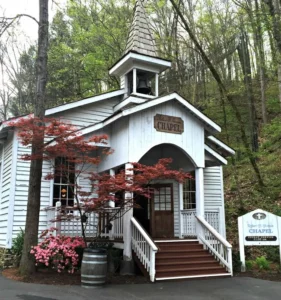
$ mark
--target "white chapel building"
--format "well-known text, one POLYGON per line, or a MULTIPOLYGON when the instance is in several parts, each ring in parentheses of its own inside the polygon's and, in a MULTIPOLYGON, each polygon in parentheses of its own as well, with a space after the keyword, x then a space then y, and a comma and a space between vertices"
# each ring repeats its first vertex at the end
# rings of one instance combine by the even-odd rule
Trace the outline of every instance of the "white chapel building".
MULTIPOLYGON (((114 149, 114 153, 108 156, 98 167, 97 172, 109 171, 112 175, 121 168, 130 168, 130 162, 138 162, 149 165, 155 164, 160 158, 173 158, 172 169, 182 169, 192 174, 194 179, 181 184, 171 180, 158 181, 151 187, 155 189, 152 199, 138 198, 138 208, 131 208, 122 218, 115 220, 112 228, 102 234, 113 241, 115 246, 123 250, 124 262, 131 264, 134 260, 145 275, 149 276, 151 281, 159 280, 216 276, 232 276, 231 245, 226 241, 223 175, 223 166, 227 164, 226 156, 234 155, 235 151, 215 137, 221 132, 220 126, 210 119, 177 93, 159 94, 159 83, 162 73, 171 67, 171 61, 158 57, 154 39, 142 1, 136 0, 134 16, 124 56, 111 67, 109 74, 120 78, 120 89, 99 95, 47 109, 46 116, 63 119, 77 126, 85 137, 100 134, 107 134, 109 138, 107 147, 114 149)), ((13 239, 25 225, 29 180, 30 162, 21 160, 21 156, 31 150, 19 143, 15 128, 10 127, 8 122, 2 122, 0 130, 0 248, 11 248, 13 239)), ((41 198, 41 208, 39 232, 53 225, 49 222, 54 216, 55 210, 45 211, 45 207, 54 206, 58 201, 62 205, 71 205, 74 200, 70 197, 60 200, 61 189, 65 187, 53 181, 42 179, 41 198)), ((60 225, 61 234, 74 235, 79 234, 79 221, 60 225)), ((44 161, 43 175, 51 172, 51 166, 44 161)), ((101 222, 97 215, 96 222, 101 222)))

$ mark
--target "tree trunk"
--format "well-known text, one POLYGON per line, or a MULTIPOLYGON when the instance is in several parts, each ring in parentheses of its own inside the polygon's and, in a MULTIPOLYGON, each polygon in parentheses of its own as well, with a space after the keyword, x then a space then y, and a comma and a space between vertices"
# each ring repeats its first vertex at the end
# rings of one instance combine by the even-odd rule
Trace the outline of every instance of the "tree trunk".
POLYGON ((38 158, 31 161, 30 170, 29 187, 28 196, 27 211, 24 243, 22 256, 20 264, 20 273, 25 276, 32 274, 35 270, 34 258, 30 253, 31 247, 38 244, 38 231, 40 208, 41 181, 42 173, 42 150, 44 142, 44 125, 45 103, 45 94, 47 79, 47 60, 48 38, 48 0, 40 0, 39 5, 39 19, 38 42, 37 69, 36 98, 34 117, 34 122, 41 127, 40 131, 32 143, 32 150, 31 155, 38 158))
POLYGON ((257 0, 255 0, 255 6, 256 22, 256 26, 257 27, 252 26, 254 31, 256 27, 256 37, 258 52, 257 59, 257 63, 259 70, 260 83, 261 95, 261 99, 262 117, 263 123, 267 123, 267 119, 266 98, 265 94, 266 84, 266 76, 265 61, 264 46, 263 41, 262 24, 260 14, 261 14, 261 10, 259 6, 259 4, 257 0))
POLYGON ((278 76, 279 98, 280 104, 281 107, 281 20, 280 13, 281 13, 279 0, 262 0, 268 5, 270 16, 271 14, 272 20, 273 30, 273 34, 278 52, 277 58, 278 66, 277 68, 278 76))
POLYGON ((239 125, 240 130, 241 134, 241 138, 254 171, 255 172, 260 186, 263 187, 264 185, 257 163, 255 158, 250 148, 245 129, 244 124, 240 112, 237 107, 234 100, 232 95, 228 94, 226 89, 217 70, 215 68, 203 49, 199 43, 196 37, 190 29, 188 24, 183 15, 176 4, 175 0, 170 0, 174 8, 179 15, 184 27, 192 41, 193 41, 196 48, 197 49, 206 65, 209 69, 217 83, 219 90, 221 94, 228 102, 232 108, 234 112, 239 125))
POLYGON ((242 32, 240 39, 240 43, 238 46, 238 52, 243 73, 244 77, 244 82, 246 90, 248 102, 249 110, 249 115, 250 123, 249 121, 251 135, 252 149, 254 152, 258 151, 258 131, 257 116, 256 112, 254 95, 253 91, 252 82, 252 75, 251 68, 250 55, 248 49, 248 40, 247 36, 245 32, 242 32))

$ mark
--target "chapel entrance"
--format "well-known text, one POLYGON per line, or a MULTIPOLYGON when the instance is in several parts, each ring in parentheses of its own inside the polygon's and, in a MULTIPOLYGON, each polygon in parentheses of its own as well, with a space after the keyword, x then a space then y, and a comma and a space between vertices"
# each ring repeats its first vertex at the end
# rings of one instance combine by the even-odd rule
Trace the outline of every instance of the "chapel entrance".
POLYGON ((174 238, 174 221, 173 198, 173 188, 172 184, 167 185, 153 185, 153 194, 151 200, 151 234, 153 238, 174 238))
POLYGON ((134 209, 134 216, 146 231, 154 238, 174 238, 174 221, 173 198, 173 184, 156 184, 149 187, 151 195, 150 199, 143 196, 137 197, 136 202, 136 206, 134 209))
MULTIPOLYGON (((153 239, 174 239, 179 230, 175 225, 179 225, 174 220, 179 218, 179 211, 178 211, 180 200, 178 190, 178 184, 174 181, 167 179, 163 180, 158 180, 150 184, 150 188, 152 191, 151 196, 148 200, 146 197, 138 197, 136 200, 136 207, 134 207, 134 216, 142 226, 150 235, 153 239), (178 208, 174 213, 174 207, 178 208)), ((195 165, 185 151, 179 147, 173 144, 163 143, 153 147, 143 155, 139 161, 142 164, 150 166, 156 164, 161 158, 170 158, 173 160, 169 166, 172 170, 183 170, 190 173, 195 170, 195 165)), ((183 188, 183 201, 184 205, 183 209, 195 209, 195 189, 192 188, 191 183, 184 183, 183 188)))

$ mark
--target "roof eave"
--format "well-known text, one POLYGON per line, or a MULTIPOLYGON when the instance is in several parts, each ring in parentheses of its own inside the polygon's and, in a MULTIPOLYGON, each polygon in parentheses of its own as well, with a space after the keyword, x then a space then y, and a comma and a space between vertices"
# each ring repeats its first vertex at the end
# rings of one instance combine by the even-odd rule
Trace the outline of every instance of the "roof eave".
POLYGON ((135 62, 143 63, 144 64, 148 64, 154 67, 156 72, 160 73, 171 67, 172 64, 171 61, 160 58, 147 55, 138 53, 134 51, 130 51, 127 53, 109 69, 109 74, 115 76, 121 76, 129 72, 132 68, 135 62))

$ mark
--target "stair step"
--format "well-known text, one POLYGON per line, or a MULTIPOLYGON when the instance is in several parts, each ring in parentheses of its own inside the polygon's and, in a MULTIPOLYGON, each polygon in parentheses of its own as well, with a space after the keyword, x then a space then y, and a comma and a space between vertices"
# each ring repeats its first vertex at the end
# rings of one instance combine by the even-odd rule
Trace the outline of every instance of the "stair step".
POLYGON ((217 267, 208 267, 184 268, 180 269, 176 268, 172 269, 165 269, 157 270, 156 273, 156 278, 167 277, 189 276, 204 275, 223 274, 230 274, 223 267, 219 266, 217 267))
POLYGON ((174 242, 176 241, 170 242, 162 242, 154 241, 157 246, 170 245, 203 245, 198 243, 200 242, 196 241, 182 241, 174 242))
POLYGON ((231 274, 229 273, 216 273, 212 274, 208 274, 192 275, 190 275, 175 276, 165 277, 156 277, 155 279, 156 281, 171 280, 178 280, 189 279, 206 278, 224 278, 231 277, 231 274))
POLYGON ((207 250, 203 249, 166 249, 164 250, 159 250, 161 251, 157 252, 157 255, 169 254, 178 255, 186 254, 195 255, 199 253, 210 253, 207 250))
POLYGON ((156 270, 160 270, 162 268, 175 268, 177 265, 177 269, 179 269, 191 267, 197 268, 213 266, 220 266, 218 262, 213 259, 212 260, 210 259, 211 260, 193 261, 186 261, 188 262, 178 261, 179 262, 172 261, 156 262, 156 270))
POLYGON ((195 271, 199 270, 204 271, 221 270, 225 270, 225 268, 218 264, 214 265, 216 266, 210 266, 206 265, 202 266, 199 267, 195 265, 189 266, 190 265, 176 266, 164 266, 160 268, 160 269, 156 271, 160 273, 163 272, 182 272, 187 271, 187 272, 191 271, 195 271))
POLYGON ((179 250, 183 251, 194 250, 199 250, 204 248, 200 245, 187 245, 189 246, 182 245, 184 246, 176 245, 177 246, 172 245, 170 246, 158 246, 159 252, 170 250, 178 251, 179 250))
POLYGON ((182 261, 186 260, 191 261, 198 261, 205 260, 209 259, 214 260, 214 257, 209 253, 191 254, 186 254, 184 253, 180 255, 176 256, 172 254, 168 254, 162 253, 160 256, 160 253, 157 253, 156 256, 156 261, 170 260, 177 261, 182 261))

